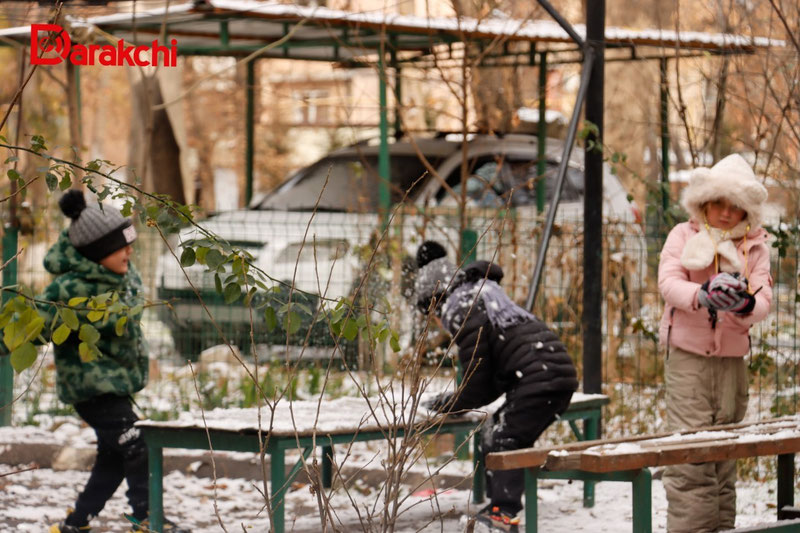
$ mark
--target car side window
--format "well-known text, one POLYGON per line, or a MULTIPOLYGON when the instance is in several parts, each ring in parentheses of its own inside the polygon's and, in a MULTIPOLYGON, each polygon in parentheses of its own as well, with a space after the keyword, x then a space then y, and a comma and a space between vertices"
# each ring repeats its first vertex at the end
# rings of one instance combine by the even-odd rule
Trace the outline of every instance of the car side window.
MULTIPOLYGON (((515 207, 536 205, 538 170, 536 160, 528 160, 511 159, 507 160, 476 160, 472 162, 469 175, 466 181, 466 193, 468 205, 478 207, 492 207, 499 208, 509 204, 515 207)), ((579 201, 582 197, 583 187, 583 173, 579 170, 569 167, 562 191, 561 202, 579 201)), ((455 193, 455 197, 443 187, 435 194, 439 205, 457 205, 461 195, 460 168, 452 172, 447 181, 455 193)), ((549 201, 553 196, 558 166, 555 162, 547 161, 543 178, 546 184, 546 200, 549 201)))

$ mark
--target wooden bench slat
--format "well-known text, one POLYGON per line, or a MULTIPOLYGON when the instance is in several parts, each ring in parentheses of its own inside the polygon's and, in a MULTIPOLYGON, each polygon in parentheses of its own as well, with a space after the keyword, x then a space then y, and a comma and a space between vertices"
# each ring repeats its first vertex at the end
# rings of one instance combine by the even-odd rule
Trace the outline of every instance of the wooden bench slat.
MULTIPOLYGON (((705 442, 673 445, 656 449, 607 454, 588 451, 580 453, 580 469, 592 472, 608 472, 680 464, 711 462, 749 457, 778 455, 797 452, 800 448, 800 434, 782 439, 770 437, 767 441, 741 441, 737 439, 715 443, 705 442)), ((551 462, 549 457, 545 467, 549 469, 561 469, 554 464, 551 468, 551 462)))
MULTIPOLYGON (((651 446, 645 442, 660 439, 677 442, 676 436, 684 437, 703 432, 722 434, 728 432, 736 432, 742 435, 750 435, 754 431, 764 433, 765 438, 779 431, 798 427, 800 418, 792 416, 754 422, 747 422, 717 426, 713 426, 675 432, 623 437, 613 439, 575 442, 552 447, 523 449, 504 452, 496 452, 488 455, 486 461, 487 468, 501 470, 538 467, 546 464, 547 469, 560 470, 582 468, 570 456, 599 445, 611 445, 629 443, 639 444, 644 448, 636 452, 642 454, 651 446)), ((703 442, 714 438, 709 436, 698 442, 703 442)), ((762 453, 763 456, 771 453, 762 453)))

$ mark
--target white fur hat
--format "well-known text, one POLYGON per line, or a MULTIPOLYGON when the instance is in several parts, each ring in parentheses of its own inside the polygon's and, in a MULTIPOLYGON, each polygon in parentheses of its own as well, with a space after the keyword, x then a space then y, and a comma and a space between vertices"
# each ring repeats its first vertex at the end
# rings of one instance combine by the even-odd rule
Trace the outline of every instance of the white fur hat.
POLYGON ((751 230, 761 226, 763 206, 767 198, 767 190, 762 184, 758 182, 750 165, 739 154, 732 154, 722 159, 710 168, 701 167, 696 169, 692 172, 689 184, 683 191, 681 203, 691 216, 698 221, 703 221, 703 213, 702 206, 707 202, 724 198, 747 212, 747 221, 751 230))

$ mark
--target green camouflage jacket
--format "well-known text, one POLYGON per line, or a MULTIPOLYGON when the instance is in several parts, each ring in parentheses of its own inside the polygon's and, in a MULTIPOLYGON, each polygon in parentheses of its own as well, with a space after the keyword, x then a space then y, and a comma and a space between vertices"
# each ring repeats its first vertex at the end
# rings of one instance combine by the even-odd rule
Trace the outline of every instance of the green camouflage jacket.
MULTIPOLYGON (((118 316, 112 314, 107 321, 99 321, 92 324, 101 335, 96 344, 102 355, 89 362, 81 362, 79 355, 79 344, 78 333, 73 331, 64 343, 54 346, 57 392, 61 401, 71 404, 87 400, 98 395, 109 393, 121 396, 131 395, 145 387, 148 377, 148 352, 141 330, 139 320, 129 320, 121 336, 117 335, 115 328, 118 316)), ((57 241, 45 256, 44 263, 45 269, 56 276, 43 295, 46 300, 66 303, 73 297, 90 297, 116 290, 123 305, 132 307, 143 302, 141 297, 142 283, 137 271, 130 265, 126 275, 116 274, 81 255, 69 241, 67 230, 64 230, 57 241)), ((46 324, 52 324, 55 310, 53 305, 44 310, 46 324)), ((87 320, 84 312, 78 314, 82 322, 87 320)))

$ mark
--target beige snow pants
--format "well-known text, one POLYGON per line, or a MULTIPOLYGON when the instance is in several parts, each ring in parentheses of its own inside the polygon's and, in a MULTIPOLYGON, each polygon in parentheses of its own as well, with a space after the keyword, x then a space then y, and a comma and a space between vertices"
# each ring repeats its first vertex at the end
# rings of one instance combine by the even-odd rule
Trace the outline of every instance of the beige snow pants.
MULTIPOLYGON (((745 357, 704 357, 672 347, 667 358, 665 373, 666 386, 667 426, 670 431, 739 422, 744 418, 748 401, 748 374, 745 357)), ((710 532, 734 528, 736 512, 736 460, 718 462, 668 466, 664 471, 662 479, 668 502, 667 529, 669 533, 689 533, 710 532)))

